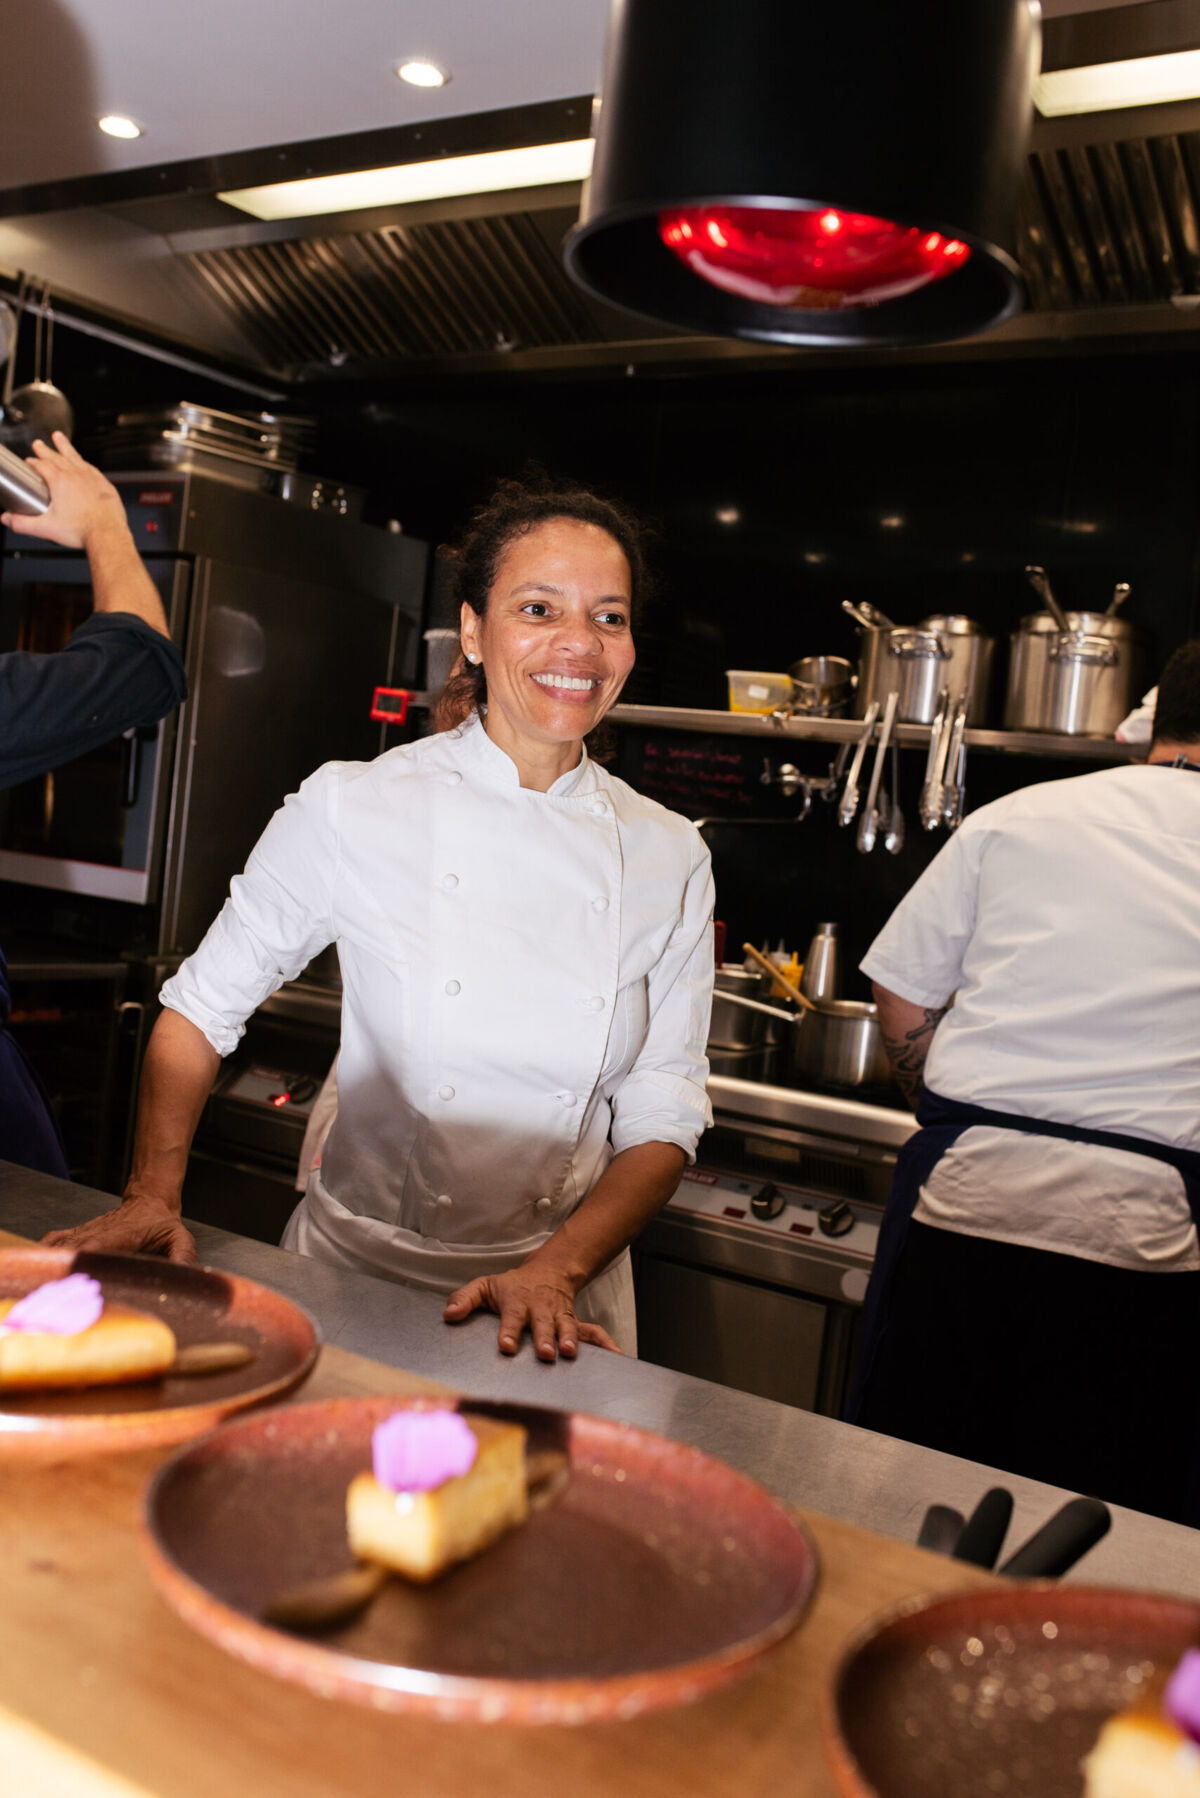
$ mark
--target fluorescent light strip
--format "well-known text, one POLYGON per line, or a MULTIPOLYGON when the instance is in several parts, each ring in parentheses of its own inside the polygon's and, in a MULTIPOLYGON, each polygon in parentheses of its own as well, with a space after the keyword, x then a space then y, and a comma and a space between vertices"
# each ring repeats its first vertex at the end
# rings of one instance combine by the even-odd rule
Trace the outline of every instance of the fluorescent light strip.
POLYGON ((279 220, 379 207, 396 206, 457 196, 525 188, 586 179, 591 167, 593 140, 589 139, 493 152, 223 192, 216 197, 262 220, 279 220))
POLYGON ((1040 74, 1033 87, 1033 101, 1041 115, 1051 117, 1190 99, 1200 96, 1200 50, 1191 50, 1040 74))

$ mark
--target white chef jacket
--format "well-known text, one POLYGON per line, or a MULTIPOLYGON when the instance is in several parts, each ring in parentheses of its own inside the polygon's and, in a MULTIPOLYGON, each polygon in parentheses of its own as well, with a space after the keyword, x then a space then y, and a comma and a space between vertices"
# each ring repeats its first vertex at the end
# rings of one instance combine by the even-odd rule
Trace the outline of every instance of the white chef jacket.
POLYGON ((578 1206, 616 1151, 652 1140, 677 1144, 690 1159, 710 1118, 705 1051, 713 974, 713 886, 708 852, 693 824, 637 793, 586 757, 544 793, 521 788, 516 767, 474 717, 459 728, 391 751, 370 763, 329 763, 315 773, 272 819, 204 942, 162 989, 162 1003, 189 1018, 222 1056, 233 1050, 253 1009, 333 940, 344 980, 337 1116, 308 1189, 293 1242, 439 1291, 519 1264, 578 1206))
MULTIPOLYGON (((899 906, 861 964, 867 976, 918 1006, 937 1008, 955 1000, 933 1037, 923 1075, 930 1090, 960 1102, 1200 1149, 1200 774, 1163 766, 1134 765, 1025 788, 971 814, 899 906)), ((1131 1267, 1182 1270, 1200 1267, 1196 1235, 1179 1174, 1161 1161, 1093 1146, 975 1126, 937 1163, 914 1214, 918 1221, 1131 1267)))

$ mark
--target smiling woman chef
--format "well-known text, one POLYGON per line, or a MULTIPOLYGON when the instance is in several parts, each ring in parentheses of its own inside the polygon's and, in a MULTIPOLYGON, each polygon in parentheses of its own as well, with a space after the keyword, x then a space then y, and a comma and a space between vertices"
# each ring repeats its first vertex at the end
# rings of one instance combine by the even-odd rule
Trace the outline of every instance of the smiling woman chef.
POLYGON ((541 1359, 575 1355, 579 1341, 635 1350, 633 1296, 627 1244, 671 1195, 708 1119, 705 1050, 713 978, 712 881, 708 854, 694 826, 616 780, 589 757, 583 741, 615 702, 635 661, 630 615, 643 576, 638 527, 619 509, 582 490, 503 486, 476 518, 455 560, 464 657, 438 711, 453 727, 365 764, 328 763, 274 816, 204 942, 166 985, 143 1076, 133 1170, 121 1207, 50 1242, 195 1255, 179 1212, 189 1144, 221 1058, 235 1047, 251 1011, 333 940, 344 979, 337 1118, 283 1243, 320 1259, 448 1294, 447 1322, 484 1307, 500 1315, 499 1348, 513 1353, 527 1327, 541 1359))

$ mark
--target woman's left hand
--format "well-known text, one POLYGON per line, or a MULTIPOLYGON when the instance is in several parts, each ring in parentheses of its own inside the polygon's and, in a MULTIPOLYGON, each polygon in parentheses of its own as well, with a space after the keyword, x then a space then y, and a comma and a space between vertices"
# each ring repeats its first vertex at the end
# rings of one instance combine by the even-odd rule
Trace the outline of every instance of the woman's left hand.
POLYGON ((558 1354, 574 1360, 580 1341, 620 1353, 617 1343, 601 1326, 576 1318, 573 1295, 569 1287, 518 1268, 499 1275, 478 1278, 460 1288, 448 1298, 442 1317, 448 1324, 462 1322, 475 1310, 489 1310, 500 1317, 498 1344, 502 1353, 516 1354, 524 1331, 528 1328, 538 1359, 552 1363, 558 1354))

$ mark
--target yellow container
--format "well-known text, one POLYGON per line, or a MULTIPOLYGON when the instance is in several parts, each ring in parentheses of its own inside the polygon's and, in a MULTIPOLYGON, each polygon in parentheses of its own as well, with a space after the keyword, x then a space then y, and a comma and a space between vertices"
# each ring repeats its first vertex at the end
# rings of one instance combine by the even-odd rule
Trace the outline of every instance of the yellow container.
POLYGON ((789 702, 792 689, 791 677, 785 673, 739 670, 728 670, 729 708, 732 712, 768 714, 789 702))

